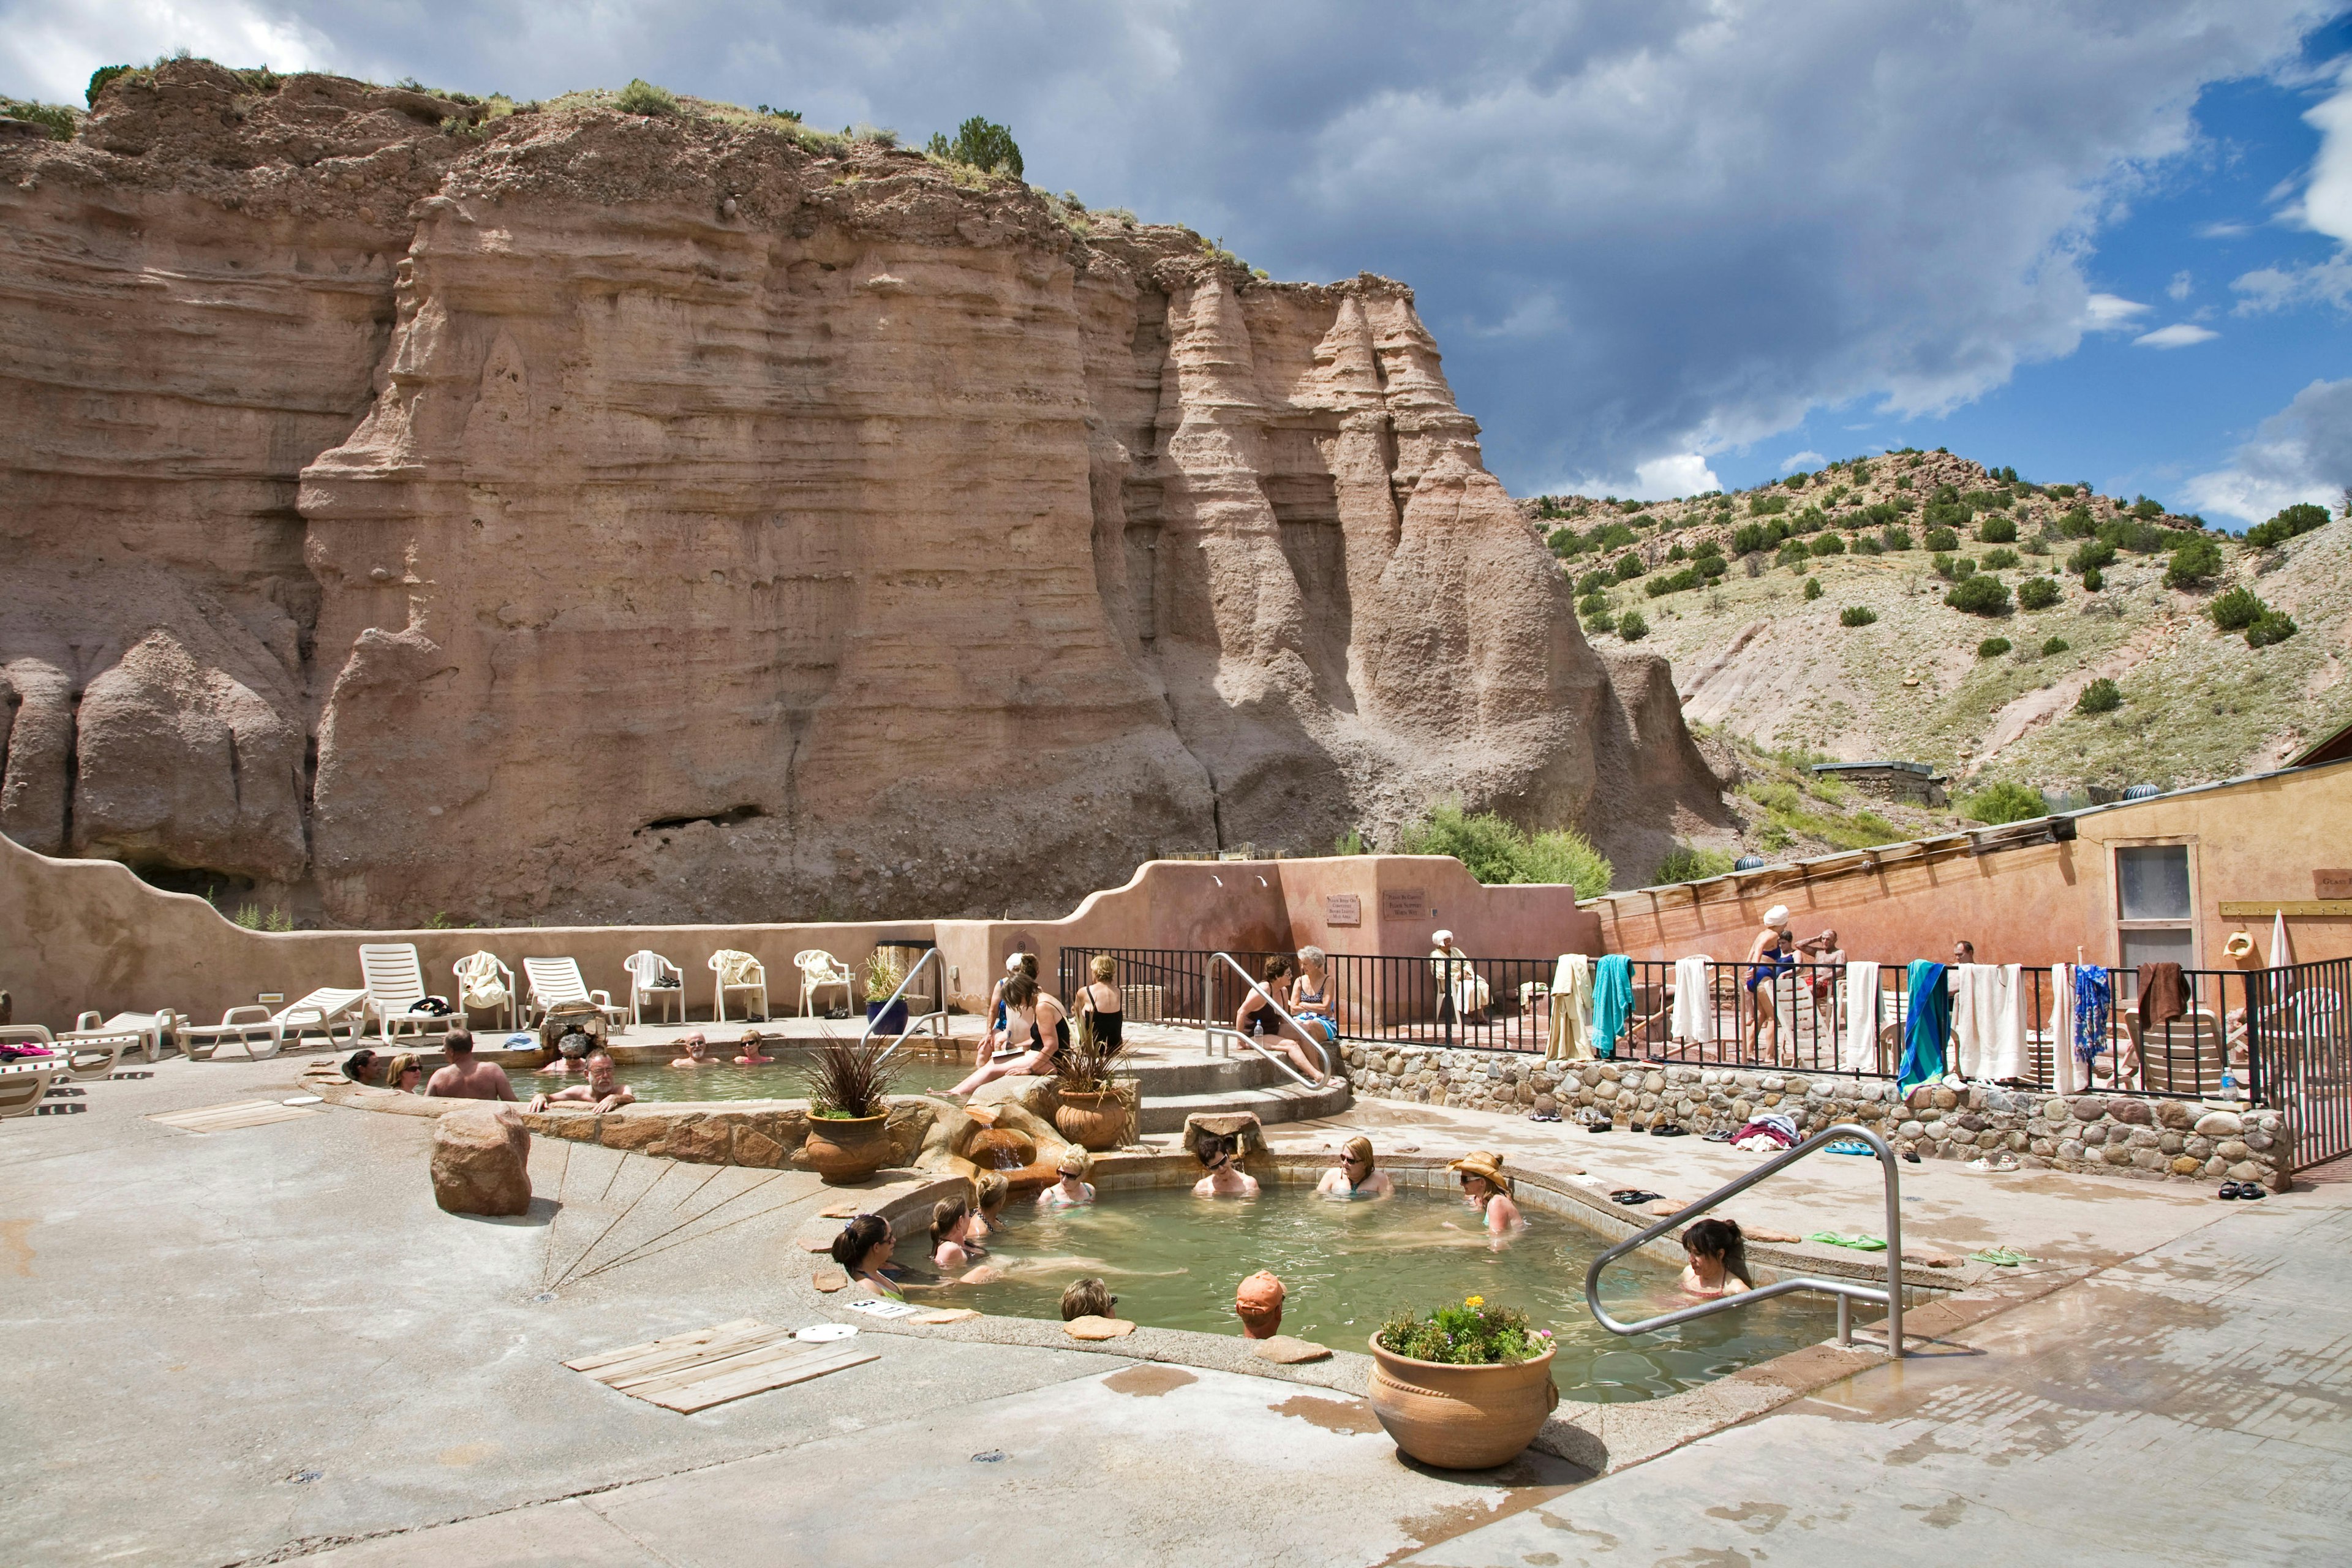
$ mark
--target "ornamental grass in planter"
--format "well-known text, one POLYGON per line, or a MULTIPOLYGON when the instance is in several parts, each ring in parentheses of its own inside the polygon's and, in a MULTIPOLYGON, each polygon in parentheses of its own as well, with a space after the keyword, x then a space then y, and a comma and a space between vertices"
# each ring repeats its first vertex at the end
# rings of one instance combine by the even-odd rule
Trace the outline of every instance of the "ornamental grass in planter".
POLYGON ((1481 1469, 1504 1464, 1525 1449, 1558 1402, 1550 1369, 1555 1349, 1549 1331, 1531 1329, 1524 1311, 1488 1304, 1474 1294, 1460 1304, 1439 1308, 1425 1319, 1408 1313, 1390 1318, 1370 1342, 1375 1363, 1368 1389, 1373 1411, 1400 1449, 1412 1458, 1442 1468, 1481 1469))
POLYGON ((889 1152, 887 1127, 889 1091, 896 1071, 884 1058, 889 1047, 878 1044, 835 1041, 816 1047, 801 1075, 811 1102, 810 1130, 803 1146, 803 1162, 832 1184, 862 1181, 887 1163, 889 1152))
POLYGON ((1055 1055, 1057 1105, 1054 1117, 1055 1127, 1066 1138, 1094 1152, 1115 1148, 1126 1140, 1129 1117, 1129 1109, 1113 1086, 1112 1076, 1124 1040, 1104 1040, 1097 1034, 1095 1016, 1089 1011, 1077 1016, 1073 1042, 1055 1055))

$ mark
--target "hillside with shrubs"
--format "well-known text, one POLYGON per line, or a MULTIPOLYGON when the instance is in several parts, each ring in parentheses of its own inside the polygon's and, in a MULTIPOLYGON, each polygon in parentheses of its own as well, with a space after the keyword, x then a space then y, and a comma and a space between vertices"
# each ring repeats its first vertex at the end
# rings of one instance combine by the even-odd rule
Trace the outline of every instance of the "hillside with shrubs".
MULTIPOLYGON (((1836 804, 1806 792, 1810 761, 1893 759, 1928 763, 1949 780, 1957 812, 2009 820, 2033 805, 2082 805, 2141 783, 2173 788, 2271 767, 2352 719, 2352 524, 2314 504, 2293 506, 2242 536, 2078 483, 2034 481, 1940 451, 1907 451, 1839 461, 1746 491, 1643 502, 1611 497, 1543 496, 1521 504, 1574 586, 1578 617, 1596 647, 1648 648, 1670 658, 1687 719, 1711 734, 1737 772, 1773 773, 1780 821, 1753 810, 1735 846, 1780 858, 1876 830, 1869 825, 1808 833, 1796 806, 1836 804)), ((1890 837, 1930 829, 1939 812, 1876 812, 1890 837)), ((1739 789, 1754 807, 1754 775, 1739 789)))

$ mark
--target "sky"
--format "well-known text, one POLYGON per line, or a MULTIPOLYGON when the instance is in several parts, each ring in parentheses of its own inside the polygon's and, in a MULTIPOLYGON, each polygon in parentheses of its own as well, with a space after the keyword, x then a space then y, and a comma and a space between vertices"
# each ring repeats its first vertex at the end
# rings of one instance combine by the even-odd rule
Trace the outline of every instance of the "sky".
POLYGON ((976 112, 1013 128, 1033 184, 1195 228, 1281 279, 1328 279, 1372 270, 1412 283, 1461 405, 1481 422, 1488 464, 1516 494, 1579 490, 1654 498, 1738 486, 1885 447, 1943 447, 2044 482, 2084 481, 2240 528, 2295 500, 2336 500, 2352 474, 2352 4, 2296 0, 1568 0, 1556 4, 1366 4, 1361 0, 992 0, 988 5, 879 0, 0 0, 0 93, 78 102, 90 69, 186 48, 230 65, 320 69, 528 99, 642 77, 683 93, 800 109, 813 125, 887 124, 917 142, 976 112))

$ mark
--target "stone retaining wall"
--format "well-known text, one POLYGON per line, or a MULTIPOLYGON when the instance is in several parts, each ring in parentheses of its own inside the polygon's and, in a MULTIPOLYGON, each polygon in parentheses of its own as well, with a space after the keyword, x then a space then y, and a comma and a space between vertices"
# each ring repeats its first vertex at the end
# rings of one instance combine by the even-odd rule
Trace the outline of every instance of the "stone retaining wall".
POLYGON ((1526 1113, 1541 1095, 1551 1095, 1564 1119, 1597 1105, 1624 1130, 1673 1121, 1696 1134, 1737 1129, 1761 1110, 1784 1110, 1809 1132, 1842 1121, 1867 1126, 1925 1158, 1970 1159, 2004 1150, 2028 1166, 2152 1179, 2252 1181, 2278 1192, 2288 1187, 2293 1137, 2280 1112, 2230 1104, 2102 1096, 2063 1098, 2035 1090, 1918 1086, 1904 1096, 1892 1082, 1853 1076, 1635 1062, 1554 1063, 1496 1052, 1349 1044, 1343 1054, 1358 1095, 1468 1109, 1526 1113))

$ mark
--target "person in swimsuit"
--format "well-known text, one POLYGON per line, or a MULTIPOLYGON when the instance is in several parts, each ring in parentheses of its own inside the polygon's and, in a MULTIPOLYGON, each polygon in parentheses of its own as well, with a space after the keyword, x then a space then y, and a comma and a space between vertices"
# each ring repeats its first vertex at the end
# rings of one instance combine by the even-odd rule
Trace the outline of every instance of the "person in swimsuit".
POLYGON ((721 1066, 718 1060, 709 1055, 709 1045, 706 1037, 699 1030, 682 1037, 676 1043, 685 1054, 672 1060, 668 1065, 672 1068, 694 1069, 721 1066))
POLYGON ((1056 1053, 1069 1043, 1069 1024, 1066 1011, 1056 998, 1041 991, 1035 977, 1024 971, 1008 976, 1003 987, 1007 1012, 1006 1036, 1017 1041, 1026 1035, 1028 1048, 1018 1058, 985 1062, 948 1093, 966 1099, 984 1084, 1003 1077, 1019 1075, 1051 1076, 1056 1053))
POLYGON ((1374 1169, 1374 1150, 1369 1139, 1360 1135, 1349 1140, 1342 1148, 1333 1167, 1324 1173, 1317 1187, 1318 1195, 1342 1200, 1384 1198, 1393 1195, 1393 1186, 1388 1175, 1374 1169))
POLYGON ((1257 1196, 1260 1189, 1255 1178, 1239 1169, 1234 1159, 1238 1145, 1234 1136, 1202 1133, 1199 1134, 1194 1149, 1195 1156, 1207 1173, 1193 1187, 1194 1196, 1257 1196))
POLYGON ((1262 972, 1263 984, 1246 993, 1235 1016, 1234 1028, 1246 1037, 1267 1039, 1267 1049, 1285 1055, 1297 1072, 1311 1084, 1321 1084, 1328 1079, 1306 1048, 1304 1039, 1289 1029, 1269 1000, 1289 1006, 1289 981, 1297 967, 1289 957, 1277 954, 1266 959, 1262 972))
POLYGON ((1117 983, 1118 968, 1116 960, 1108 955, 1097 955, 1090 963, 1090 981, 1080 989, 1076 1012, 1081 1018, 1091 1017, 1097 1048, 1107 1054, 1117 1051, 1122 1044, 1123 994, 1117 983))
POLYGON ((887 1273, 896 1244, 889 1225, 879 1215, 865 1214, 853 1217, 834 1238, 829 1250, 833 1258, 866 1294, 892 1300, 905 1300, 898 1283, 887 1273))
POLYGON ((1779 982, 1795 963, 1787 925, 1790 911, 1784 905, 1775 905, 1766 912, 1763 924, 1751 943, 1744 988, 1749 994, 1750 1010, 1748 1044, 1752 1053, 1759 1049, 1760 1037, 1769 1032, 1771 1040, 1769 1060, 1779 1060, 1780 1038, 1777 1002, 1779 982))
POLYGON ((1004 967, 1005 973, 992 989, 988 1009, 990 1022, 980 1047, 976 1065, 989 1062, 1006 1043, 1006 1006, 1003 997, 1004 988, 1012 977, 1026 969, 1034 976, 1034 955, 1015 951, 1007 956, 1004 967))
POLYGON ((1502 1157, 1490 1152, 1478 1151, 1450 1163, 1449 1168, 1458 1173, 1464 1197, 1482 1211, 1484 1227, 1491 1237, 1499 1238, 1523 1226, 1525 1221, 1510 1194, 1507 1179, 1501 1173, 1502 1157))
POLYGON ((975 1181, 974 1209, 965 1244, 967 1250, 986 1250, 981 1244, 999 1228, 1003 1210, 1010 1195, 1010 1180, 999 1171, 981 1172, 975 1181))
POLYGON ((966 1198, 956 1196, 940 1200, 934 1206, 931 1230, 934 1266, 944 1279, 952 1276, 961 1283, 982 1284, 999 1277, 1000 1271, 985 1260, 985 1249, 971 1238, 971 1228, 976 1219, 966 1198))
POLYGON ((733 1059, 735 1064, 740 1066, 768 1065, 775 1058, 763 1053, 761 1047, 762 1036, 757 1028, 749 1028, 737 1042, 738 1053, 733 1059))
POLYGON ((1084 1149, 1073 1146, 1065 1151, 1056 1166, 1061 1180, 1041 1191, 1036 1201, 1041 1208, 1072 1207, 1094 1202, 1096 1189, 1084 1180, 1090 1163, 1084 1149))
POLYGON ((1736 1221, 1719 1218, 1704 1218, 1688 1226, 1683 1237, 1688 1261, 1678 1284, 1689 1295, 1712 1298, 1743 1293, 1752 1289, 1754 1284, 1744 1256, 1744 1236, 1736 1221))
POLYGON ((1108 1291, 1106 1281, 1097 1276, 1076 1279, 1065 1289, 1060 1304, 1061 1318, 1066 1322, 1081 1317, 1090 1316, 1110 1319, 1118 1299, 1108 1291))
POLYGON ((1337 1063, 1339 1034, 1327 953, 1318 946, 1307 945, 1298 951, 1299 973, 1294 982, 1288 1005, 1293 1017, 1303 1029, 1311 1031, 1325 1060, 1337 1063))

